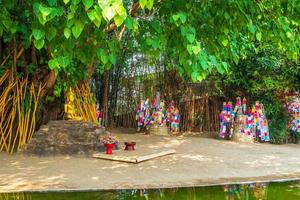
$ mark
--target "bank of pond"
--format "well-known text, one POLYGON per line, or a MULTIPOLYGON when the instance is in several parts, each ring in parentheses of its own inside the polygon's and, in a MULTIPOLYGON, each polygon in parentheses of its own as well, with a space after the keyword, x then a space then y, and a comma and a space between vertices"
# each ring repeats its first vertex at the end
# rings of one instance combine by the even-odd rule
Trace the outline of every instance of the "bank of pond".
POLYGON ((0 193, 0 200, 10 200, 14 199, 23 200, 66 200, 70 199, 75 200, 151 200, 227 200, 292 200, 300 199, 300 181, 294 181, 292 182, 256 183, 242 184, 238 185, 232 184, 234 185, 209 186, 203 187, 177 188, 140 189, 120 190, 73 192, 32 192, 10 193, 0 193))

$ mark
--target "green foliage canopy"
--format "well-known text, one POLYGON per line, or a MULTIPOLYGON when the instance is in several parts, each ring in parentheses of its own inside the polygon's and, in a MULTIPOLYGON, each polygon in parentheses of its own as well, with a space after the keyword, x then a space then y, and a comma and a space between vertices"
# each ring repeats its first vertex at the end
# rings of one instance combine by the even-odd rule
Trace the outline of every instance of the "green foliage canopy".
POLYGON ((189 0, 127 0, 37 0, 18 1, 14 0, 0 0, 0 36, 8 43, 15 38, 23 47, 28 48, 32 43, 41 52, 50 50, 51 58, 46 61, 50 69, 59 72, 63 72, 70 82, 78 80, 88 73, 87 64, 93 64, 98 72, 102 72, 114 65, 124 49, 135 46, 151 59, 156 60, 160 55, 170 58, 170 67, 175 67, 181 75, 190 78, 194 81, 202 81, 213 69, 222 74, 226 72, 233 63, 237 64, 248 56, 249 52, 258 51, 265 48, 267 44, 272 44, 276 49, 285 54, 291 59, 296 60, 299 54, 300 40, 299 30, 300 22, 300 0, 281 1, 251 0, 238 1, 234 0, 222 0, 218 1, 204 0, 199 1, 189 0), (129 10, 138 2, 140 9, 133 13, 129 10), (126 37, 121 38, 125 30, 126 37))

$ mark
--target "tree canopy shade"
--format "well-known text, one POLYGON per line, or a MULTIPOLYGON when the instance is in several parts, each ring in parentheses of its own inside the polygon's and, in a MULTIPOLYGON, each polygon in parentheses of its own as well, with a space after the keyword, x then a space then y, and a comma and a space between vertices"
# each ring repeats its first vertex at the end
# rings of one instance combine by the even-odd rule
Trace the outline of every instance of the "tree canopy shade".
MULTIPOLYGON (((217 1, 207 0, 102 0, 14 0, 0 0, 0 36, 5 44, 13 44, 21 48, 28 48, 33 44, 38 51, 40 63, 47 64, 49 68, 70 84, 75 83, 95 71, 101 73, 114 65, 123 52, 133 47, 138 48, 150 59, 156 60, 159 55, 169 59, 169 68, 175 67, 182 76, 190 78, 194 81, 202 81, 212 69, 224 74, 232 64, 237 63, 248 56, 248 52, 258 51, 270 43, 282 53, 286 54, 290 59, 297 60, 300 46, 300 0, 274 0, 270 1, 262 0, 221 0, 217 1), (126 39, 122 36, 126 34, 126 39)), ((6 48, 7 52, 1 53, 1 59, 10 54, 12 49, 6 48)), ((32 70, 32 65, 28 64, 26 71, 32 70)), ((67 84, 63 80, 62 85, 67 84)))

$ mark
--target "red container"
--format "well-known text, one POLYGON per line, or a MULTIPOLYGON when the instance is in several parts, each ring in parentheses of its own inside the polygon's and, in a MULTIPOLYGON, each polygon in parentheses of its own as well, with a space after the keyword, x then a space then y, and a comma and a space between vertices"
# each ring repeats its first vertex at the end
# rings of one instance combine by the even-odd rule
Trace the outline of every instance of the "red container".
POLYGON ((106 154, 113 154, 113 152, 112 151, 115 146, 115 143, 111 144, 105 144, 106 150, 106 154))
POLYGON ((136 142, 127 142, 123 143, 125 144, 125 150, 129 150, 130 151, 135 150, 135 147, 134 147, 136 144, 136 142))

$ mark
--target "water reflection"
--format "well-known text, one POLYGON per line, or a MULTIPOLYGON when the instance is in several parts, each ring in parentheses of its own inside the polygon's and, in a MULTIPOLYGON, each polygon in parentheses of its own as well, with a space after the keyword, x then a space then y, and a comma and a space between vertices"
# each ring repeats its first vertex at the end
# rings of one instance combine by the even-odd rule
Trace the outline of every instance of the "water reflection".
POLYGON ((185 188, 159 189, 143 189, 121 190, 108 191, 88 192, 54 192, 20 193, 0 194, 0 200, 65 200, 69 199, 76 200, 207 200, 248 200, 272 200, 274 199, 279 200, 300 199, 300 182, 287 182, 285 183, 256 183, 237 185, 229 185, 209 187, 185 188))
POLYGON ((266 183, 254 183, 252 184, 232 185, 225 185, 224 187, 225 199, 228 200, 233 200, 237 199, 240 200, 248 200, 250 197, 256 199, 262 200, 267 199, 267 190, 268 184, 266 183))

